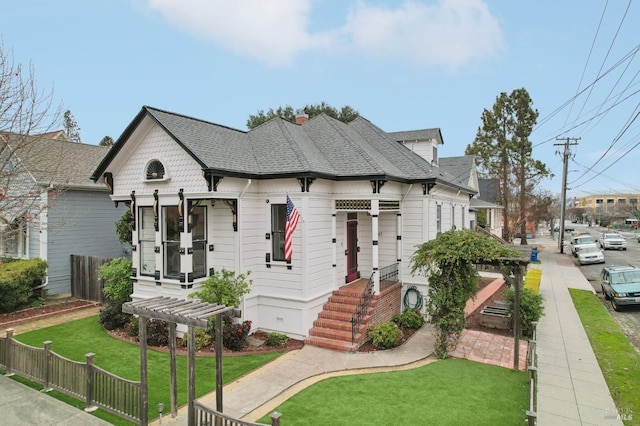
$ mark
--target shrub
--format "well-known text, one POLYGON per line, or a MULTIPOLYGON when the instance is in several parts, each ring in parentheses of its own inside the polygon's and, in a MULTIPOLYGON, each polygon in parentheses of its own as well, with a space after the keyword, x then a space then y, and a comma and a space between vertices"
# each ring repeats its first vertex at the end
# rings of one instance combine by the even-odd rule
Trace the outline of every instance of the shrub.
POLYGON ((161 320, 150 320, 147 324, 147 344, 150 346, 167 346, 169 342, 168 336, 169 334, 168 322, 161 320))
POLYGON ((112 330, 126 326, 129 322, 132 316, 133 315, 127 314, 122 312, 122 306, 123 302, 110 302, 103 306, 103 307, 100 311, 99 317, 100 323, 104 328, 108 330, 112 330))
POLYGON ((407 309, 401 314, 396 314, 393 318, 393 322, 402 327, 414 329, 420 328, 424 323, 424 317, 417 312, 407 309))
POLYGON ((369 335, 372 339, 372 344, 378 348, 386 349, 395 347, 399 345, 403 337, 403 333, 393 321, 375 324, 368 327, 368 331, 369 335))
POLYGON ((46 274, 47 263, 40 259, 30 259, 28 260, 20 260, 0 265, 0 312, 10 312, 23 305, 27 304, 35 295, 34 288, 41 284, 46 274))
MULTIPOLYGON (((209 347, 210 348, 213 342, 212 336, 203 328, 197 327, 195 330, 195 346, 196 350, 201 350, 205 349, 209 347)), ((188 333, 184 333, 182 341, 182 344, 185 348, 188 344, 188 333)))
POLYGON ((116 258, 101 266, 99 272, 99 278, 105 280, 103 291, 106 301, 105 305, 100 312, 100 322, 102 326, 108 330, 119 328, 126 326, 132 318, 131 314, 122 313, 122 305, 131 300, 130 295, 133 291, 133 284, 131 280, 132 268, 132 260, 123 258, 116 258))
MULTIPOLYGON (((542 296, 537 293, 533 290, 528 288, 523 288, 520 293, 520 321, 523 335, 530 337, 532 336, 533 328, 532 322, 537 322, 542 315, 543 309, 543 301, 542 296)), ((508 289, 506 293, 507 301, 509 305, 508 313, 513 316, 513 306, 515 298, 515 291, 512 289, 508 289)))
POLYGON ((138 336, 139 332, 139 318, 134 316, 132 316, 129 321, 125 326, 128 335, 133 337, 134 336, 138 336))
POLYGON ((275 332, 272 332, 268 333, 265 340, 265 344, 270 347, 278 347, 283 345, 287 342, 288 338, 288 336, 282 333, 275 332))
POLYGON ((233 307, 239 307, 242 296, 249 293, 252 281, 247 279, 250 273, 237 275, 232 271, 223 268, 217 271, 204 282, 200 291, 189 294, 189 297, 196 297, 205 302, 233 307))
POLYGON ((251 321, 245 321, 241 324, 236 324, 231 316, 223 316, 223 346, 228 349, 234 351, 240 351, 245 347, 247 338, 251 328, 251 321))

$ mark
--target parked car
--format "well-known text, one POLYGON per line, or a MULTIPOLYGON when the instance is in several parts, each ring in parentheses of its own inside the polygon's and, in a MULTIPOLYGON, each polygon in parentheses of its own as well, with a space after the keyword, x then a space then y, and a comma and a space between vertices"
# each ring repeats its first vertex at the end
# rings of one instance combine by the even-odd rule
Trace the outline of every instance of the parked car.
POLYGON ((605 262, 603 251, 595 245, 589 246, 583 246, 578 252, 578 261, 580 265, 588 264, 603 263, 605 262))
POLYGON ((616 232, 603 232, 599 241, 599 244, 602 249, 610 249, 627 250, 627 243, 624 237, 620 234, 616 232))
POLYGON ((602 288, 605 299, 610 301, 614 310, 619 311, 622 306, 631 305, 640 305, 640 268, 632 265, 627 265, 623 266, 612 266, 603 268, 600 275, 602 288))
POLYGON ((574 257, 577 257, 577 253, 583 246, 588 245, 596 246, 596 242, 592 236, 588 234, 579 234, 572 237, 570 244, 572 253, 574 257))

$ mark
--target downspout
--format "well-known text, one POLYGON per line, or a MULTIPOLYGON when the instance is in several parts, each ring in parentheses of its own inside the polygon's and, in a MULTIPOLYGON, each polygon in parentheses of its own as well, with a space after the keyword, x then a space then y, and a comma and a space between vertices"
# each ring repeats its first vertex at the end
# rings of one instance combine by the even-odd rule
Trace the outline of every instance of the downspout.
MULTIPOLYGON (((241 274, 243 270, 242 245, 242 237, 244 227, 240 226, 240 212, 241 204, 240 200, 243 196, 246 191, 252 183, 252 179, 248 179, 246 185, 238 196, 237 211, 238 231, 238 267, 237 271, 241 274)), ((244 314, 245 310, 244 301, 244 295, 241 302, 241 310, 244 314)))

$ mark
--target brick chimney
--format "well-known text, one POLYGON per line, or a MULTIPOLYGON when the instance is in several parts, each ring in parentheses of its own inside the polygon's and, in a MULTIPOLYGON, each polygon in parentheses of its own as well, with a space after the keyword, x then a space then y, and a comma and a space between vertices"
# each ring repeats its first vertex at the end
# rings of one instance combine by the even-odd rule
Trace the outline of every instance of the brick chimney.
POLYGON ((304 109, 305 108, 301 108, 296 110, 296 114, 295 121, 296 119, 296 124, 302 124, 308 121, 309 117, 306 113, 304 109))

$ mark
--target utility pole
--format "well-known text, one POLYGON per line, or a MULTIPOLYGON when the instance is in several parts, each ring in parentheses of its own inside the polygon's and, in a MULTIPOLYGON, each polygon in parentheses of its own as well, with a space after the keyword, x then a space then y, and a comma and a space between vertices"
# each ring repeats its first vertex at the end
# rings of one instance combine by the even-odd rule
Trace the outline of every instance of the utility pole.
POLYGON ((561 254, 564 253, 564 228, 566 204, 567 177, 568 169, 568 162, 570 154, 570 149, 568 148, 572 145, 577 145, 577 141, 582 138, 572 138, 568 137, 562 138, 557 137, 556 140, 564 140, 564 143, 560 144, 553 144, 557 146, 564 146, 563 159, 563 175, 562 182, 560 222, 559 231, 559 249, 561 254))

